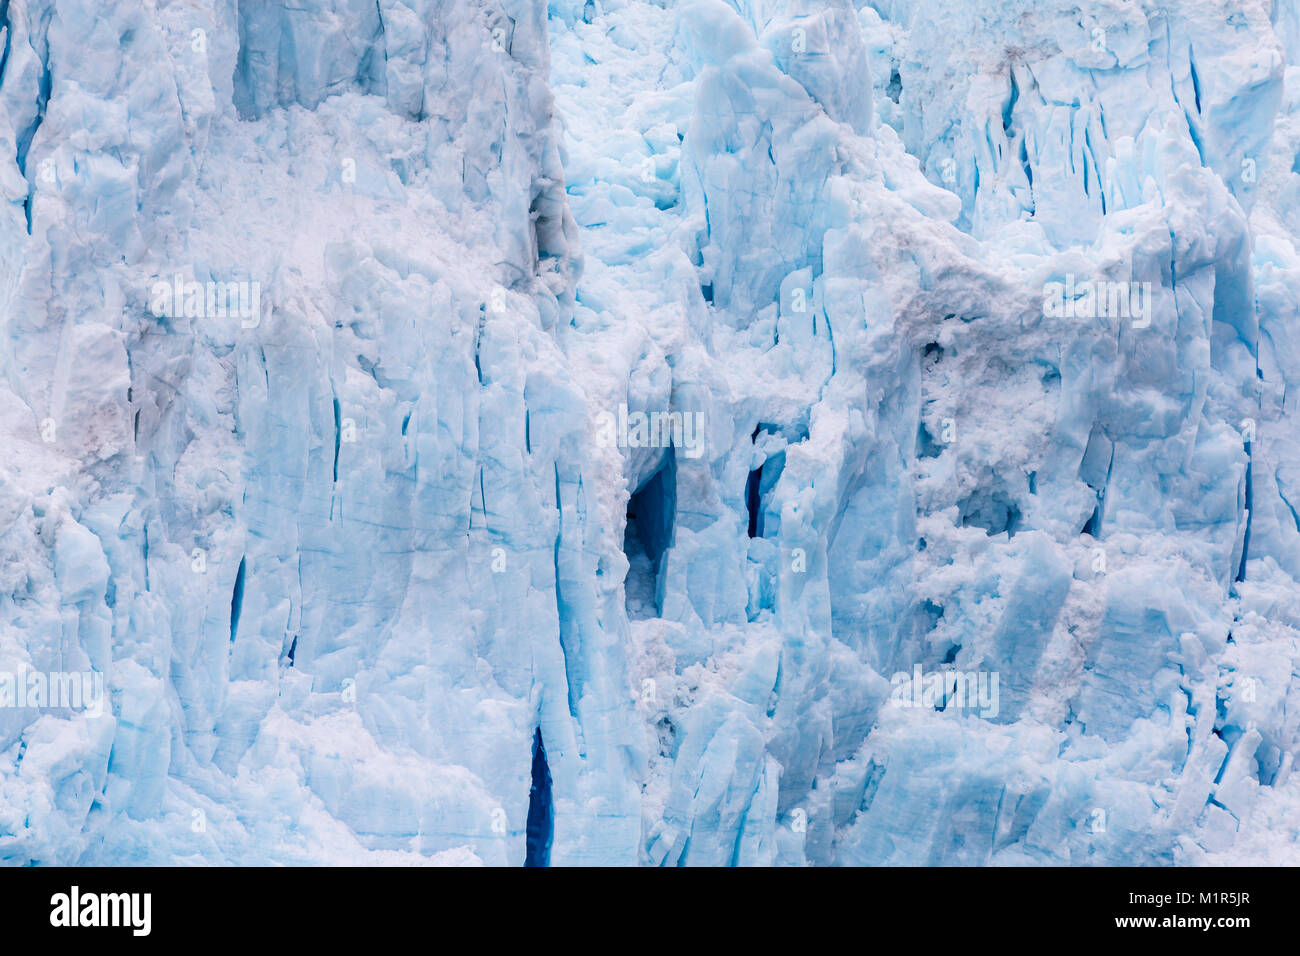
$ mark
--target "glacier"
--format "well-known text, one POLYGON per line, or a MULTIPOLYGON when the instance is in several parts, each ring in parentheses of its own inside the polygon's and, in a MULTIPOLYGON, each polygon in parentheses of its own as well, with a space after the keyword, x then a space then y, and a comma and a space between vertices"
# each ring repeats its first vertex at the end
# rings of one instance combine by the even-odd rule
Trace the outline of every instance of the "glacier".
POLYGON ((1300 3, 1290 0, 354 0, 0 0, 0 678, 0 805, 0 860, 7 864, 728 865, 1187 865, 1300 862, 1300 335, 1300 3), (60 675, 86 675, 84 700, 53 699, 60 675))

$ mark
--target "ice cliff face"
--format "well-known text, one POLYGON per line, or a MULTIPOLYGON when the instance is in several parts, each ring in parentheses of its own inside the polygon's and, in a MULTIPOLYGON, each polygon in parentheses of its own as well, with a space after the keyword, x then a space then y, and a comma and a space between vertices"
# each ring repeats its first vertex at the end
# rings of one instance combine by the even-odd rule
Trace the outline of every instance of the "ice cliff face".
POLYGON ((0 858, 9 863, 955 864, 1295 862, 1300 831, 1300 684, 1300 73, 1300 7, 1292 0, 1164 2, 743 0, 386 0, 0 1, 0 319, 3 323, 0 484, 0 858), (102 708, 13 698, 85 674, 102 708))

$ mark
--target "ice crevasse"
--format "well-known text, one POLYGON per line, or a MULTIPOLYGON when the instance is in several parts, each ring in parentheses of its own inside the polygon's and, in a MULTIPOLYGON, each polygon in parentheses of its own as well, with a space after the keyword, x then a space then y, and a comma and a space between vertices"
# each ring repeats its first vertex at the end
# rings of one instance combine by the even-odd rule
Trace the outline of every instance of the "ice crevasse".
POLYGON ((0 0, 0 861, 7 863, 423 863, 457 865, 1143 864, 1300 861, 1300 585, 1300 78, 1300 6, 1293 0, 871 0, 312 0, 0 0), (92 675, 99 707, 11 698, 29 676, 92 675))

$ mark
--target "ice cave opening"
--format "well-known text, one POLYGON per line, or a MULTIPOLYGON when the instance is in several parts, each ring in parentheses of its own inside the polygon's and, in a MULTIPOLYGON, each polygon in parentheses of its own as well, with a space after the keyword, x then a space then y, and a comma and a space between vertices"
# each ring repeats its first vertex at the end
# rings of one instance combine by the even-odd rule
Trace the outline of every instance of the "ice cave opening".
POLYGON ((658 469, 632 494, 627 510, 623 549, 630 563, 624 588, 629 619, 642 619, 659 616, 663 610, 659 586, 664 556, 672 542, 676 507, 676 465, 675 450, 669 447, 658 469))
MULTIPOLYGON (((748 514, 748 538, 767 538, 769 532, 775 533, 776 529, 768 526, 770 517, 775 522, 779 515, 766 515, 766 503, 780 478, 785 466, 785 450, 769 453, 763 463, 749 472, 746 487, 746 506, 748 514)), ((751 442, 756 442, 761 433, 779 433, 783 431, 779 426, 768 424, 757 425, 751 436, 751 442)), ((806 433, 799 438, 806 438, 806 433)))

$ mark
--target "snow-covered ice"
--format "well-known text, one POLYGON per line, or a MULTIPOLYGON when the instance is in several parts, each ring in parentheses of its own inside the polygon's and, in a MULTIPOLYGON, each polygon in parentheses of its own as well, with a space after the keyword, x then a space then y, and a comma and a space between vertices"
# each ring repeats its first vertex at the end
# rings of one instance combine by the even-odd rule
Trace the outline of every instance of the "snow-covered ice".
POLYGON ((1300 299, 1300 2, 1291 0, 400 0, 0 0, 0 861, 11 864, 316 863, 474 865, 1185 864, 1300 863, 1300 299), (103 705, 56 695, 84 675, 103 705))

